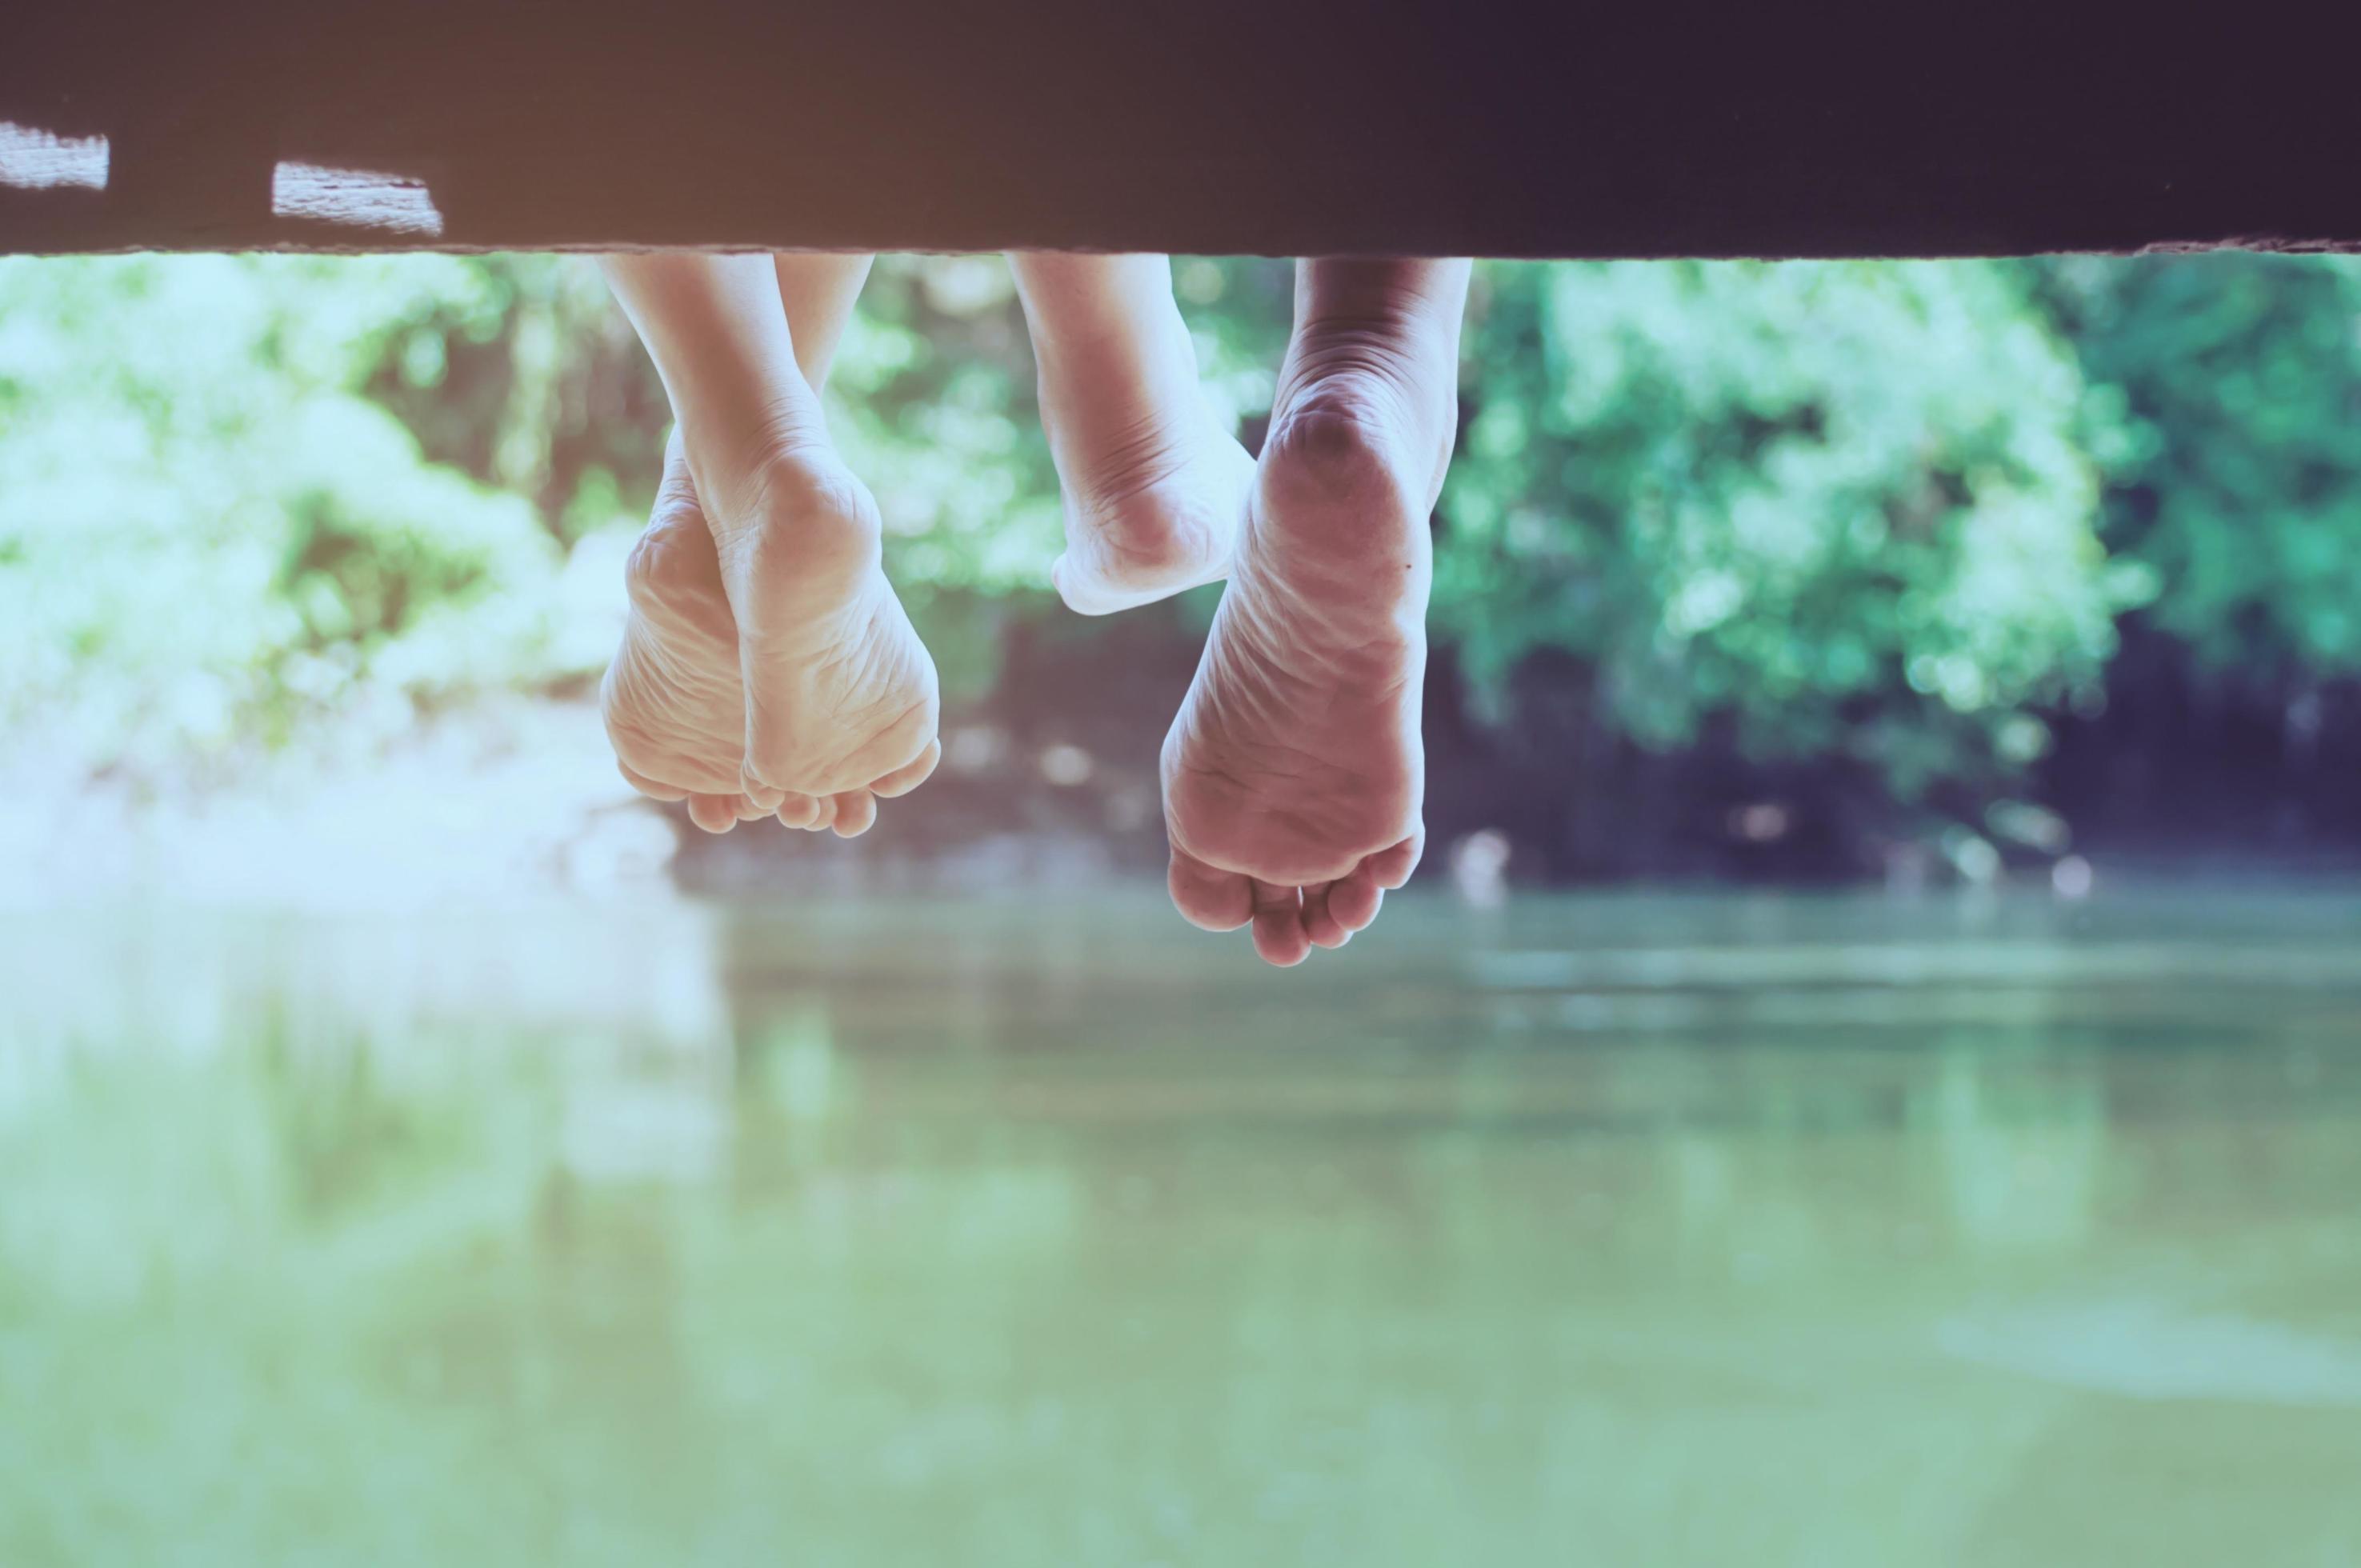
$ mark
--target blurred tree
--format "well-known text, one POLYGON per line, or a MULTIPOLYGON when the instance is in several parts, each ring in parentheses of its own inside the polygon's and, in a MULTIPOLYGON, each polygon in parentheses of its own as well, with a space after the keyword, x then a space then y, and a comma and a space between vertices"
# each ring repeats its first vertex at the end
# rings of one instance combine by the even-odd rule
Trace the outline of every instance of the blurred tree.
MULTIPOLYGON (((1486 716, 1538 671, 1607 734, 1664 754, 1693 746, 1970 815, 2044 750, 2057 713, 2093 695, 2126 610, 2223 674, 2265 673, 2271 687, 2361 672, 2361 456, 2342 440, 2361 396, 2360 274, 2342 261, 2226 257, 1992 263, 1486 265, 1466 333, 1464 442, 1438 516, 1437 646, 1486 716)), ((317 718, 395 697, 384 722, 467 691, 579 680, 599 667, 614 609, 613 554, 653 495, 665 416, 660 387, 588 262, 548 257, 134 258, 0 263, 0 724, 81 766, 155 773, 299 733, 317 718)), ((881 499, 891 569, 935 649, 954 700, 983 697, 1020 631, 1084 638, 1044 589, 1060 517, 1021 313, 997 258, 881 261, 830 384, 838 437, 881 499)), ((1266 420, 1292 301, 1287 263, 1180 258, 1174 274, 1213 395, 1252 444, 1266 420)), ((1203 600, 1157 624, 1177 646, 1203 600)))
POLYGON ((2322 844, 2361 835, 2361 806, 2349 783, 2361 761, 2361 270, 2351 258, 2231 253, 2139 258, 2054 258, 2016 264, 2080 356, 2092 386, 2092 446, 2105 471, 2103 537, 2113 553, 2154 573, 2161 589, 2152 607, 2128 618, 2105 697, 2070 720, 2043 786, 2075 817, 2107 820, 2125 841, 2173 850, 2196 840, 2316 859, 2322 844))
POLYGON ((424 459, 415 433, 363 391, 401 323, 434 311, 463 312, 483 285, 483 264, 431 257, 363 258, 143 257, 0 263, 0 727, 32 731, 67 765, 157 775, 291 735, 301 720, 356 707, 359 687, 374 684, 420 698, 596 669, 603 654, 567 636, 553 598, 564 555, 526 501, 424 459))
POLYGON ((1444 498, 1439 610, 1479 689, 1497 694, 1519 662, 1543 649, 1579 659, 1619 726, 1655 749, 1686 744, 1708 719, 1728 718, 1743 751, 1759 756, 1835 755, 1871 769, 1906 799, 1946 779, 2001 777, 2044 749, 2038 707, 2093 683, 2114 648, 2114 616, 2146 592, 2141 575, 2110 565, 2092 528, 2097 479, 2075 441, 2082 389, 2072 357, 2001 272, 1981 263, 1772 265, 1668 262, 1488 269, 1470 319, 1465 442, 1444 498))
POLYGON ((2106 467, 2104 539, 2114 552, 2149 565, 2162 587, 2151 618, 2216 671, 2268 679, 2361 674, 2361 270, 2349 258, 2224 253, 2127 261, 2103 258, 2056 258, 2024 265, 2041 300, 2074 343, 2095 395, 2098 453, 2106 467))
POLYGON ((660 383, 593 268, 579 259, 548 256, 456 257, 436 273, 435 286, 387 301, 385 315, 366 328, 358 348, 370 365, 362 389, 412 428, 428 459, 455 466, 478 481, 533 499, 544 523, 565 544, 629 511, 643 511, 652 497, 668 414, 660 383))

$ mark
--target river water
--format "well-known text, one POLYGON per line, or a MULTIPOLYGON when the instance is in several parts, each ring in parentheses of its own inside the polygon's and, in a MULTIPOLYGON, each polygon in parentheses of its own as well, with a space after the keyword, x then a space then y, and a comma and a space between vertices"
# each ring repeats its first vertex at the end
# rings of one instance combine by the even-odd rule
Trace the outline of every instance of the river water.
POLYGON ((156 911, 8 917, 0 945, 0 1563, 284 1563, 2323 1564, 2361 1562, 2361 890, 2242 890, 1989 899, 1681 895, 1523 899, 1489 912, 1404 898, 1347 951, 1278 974, 1143 898, 519 908, 302 916, 156 911))

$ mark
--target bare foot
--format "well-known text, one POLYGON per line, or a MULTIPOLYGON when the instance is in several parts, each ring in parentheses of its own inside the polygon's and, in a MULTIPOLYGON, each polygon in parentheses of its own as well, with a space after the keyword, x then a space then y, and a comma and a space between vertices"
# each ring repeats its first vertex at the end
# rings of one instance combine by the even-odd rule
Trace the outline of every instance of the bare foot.
MULTIPOLYGON (((1052 584, 1069 607, 1084 615, 1104 615, 1161 599, 1225 576, 1255 473, 1255 462, 1193 391, 1183 407, 1141 410, 1134 428, 1080 451, 1081 443, 1058 442, 1069 547, 1051 566, 1052 584)), ((1051 415, 1053 443, 1060 423, 1051 415)))
POLYGON ((1300 963, 1312 946, 1339 947, 1376 917, 1384 892, 1405 883, 1421 853, 1423 763, 1420 728, 1431 549, 1427 530, 1432 460, 1400 449, 1364 414, 1341 407, 1301 412, 1275 433, 1266 450, 1242 544, 1191 688, 1165 741, 1162 765, 1174 901, 1184 916, 1206 930, 1231 930, 1252 921, 1257 951, 1275 965, 1300 963))
POLYGON ((1299 321, 1230 577, 1193 682, 1163 746, 1162 769, 1173 899, 1185 918, 1209 930, 1251 926, 1257 953, 1277 966, 1301 963, 1313 946, 1339 948, 1377 916, 1384 893, 1406 883, 1422 850, 1423 756, 1420 728, 1433 550, 1429 526, 1455 434, 1457 331, 1468 271, 1465 262, 1306 262, 1299 274, 1299 321))
POLYGON ((1068 605, 1081 614, 1102 615, 1157 600, 1222 577, 1227 569, 1254 473, 1254 462, 1209 406, 1199 381, 1192 340, 1173 300, 1169 261, 1159 255, 1093 256, 1020 253, 1010 259, 1027 309, 1038 368, 1041 409, 1064 497, 1067 550, 1051 567, 1052 582, 1068 605))
POLYGON ((936 671, 878 567, 878 523, 866 492, 829 456, 796 454, 761 465, 731 505, 731 515, 760 521, 716 532, 699 500, 676 435, 650 523, 629 561, 630 611, 621 647, 602 685, 601 709, 624 776, 644 795, 687 803, 692 820, 713 833, 772 813, 786 825, 857 836, 875 820, 874 797, 901 795, 925 780, 938 761, 936 671), (741 624, 731 601, 760 608, 759 624, 741 624))

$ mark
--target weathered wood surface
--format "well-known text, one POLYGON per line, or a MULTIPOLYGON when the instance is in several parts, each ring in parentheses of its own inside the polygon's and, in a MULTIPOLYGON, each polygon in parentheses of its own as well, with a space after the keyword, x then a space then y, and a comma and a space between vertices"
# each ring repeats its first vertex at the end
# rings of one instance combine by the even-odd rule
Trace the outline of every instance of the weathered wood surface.
POLYGON ((1279 254, 1467 253, 1509 256, 1923 255, 2246 244, 2290 248, 2361 243, 2361 181, 2352 176, 2348 36, 2213 12, 2199 25, 1965 11, 1932 20, 1754 7, 1750 19, 1482 4, 1153 3, 721 5, 250 4, 170 11, 109 1, 18 0, 0 15, 0 251, 207 248, 585 247, 666 245, 915 250, 1043 247, 1279 254))

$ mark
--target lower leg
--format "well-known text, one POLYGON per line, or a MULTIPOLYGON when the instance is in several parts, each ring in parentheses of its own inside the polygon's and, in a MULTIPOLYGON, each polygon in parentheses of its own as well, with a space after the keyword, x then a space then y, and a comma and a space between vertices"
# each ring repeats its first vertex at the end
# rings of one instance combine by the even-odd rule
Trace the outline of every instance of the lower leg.
POLYGON ((681 432, 702 500, 718 525, 743 501, 754 469, 768 455, 825 444, 825 430, 817 396, 799 365, 774 261, 767 255, 650 252, 609 256, 602 264, 609 284, 656 365, 681 432))
POLYGON ((1236 527, 1251 462, 1202 396, 1192 339, 1172 297, 1169 260, 1162 256, 1019 253, 1009 258, 1029 323, 1038 369, 1041 410, 1066 499, 1068 553, 1052 572, 1060 590, 1078 611, 1100 613, 1158 598, 1219 576, 1236 527))
MULTIPOLYGON (((1096 255, 1024 251, 1009 258, 1042 372, 1063 393, 1098 392, 1104 400, 1137 413, 1141 402, 1186 402, 1198 389, 1193 345, 1173 298, 1169 258, 1159 255, 1096 255)), ((1077 404, 1060 410, 1081 421, 1103 412, 1077 404)))
POLYGON ((816 394, 820 391, 874 258, 867 254, 781 253, 774 257, 774 268, 784 313, 790 327, 796 358, 806 380, 816 394))

